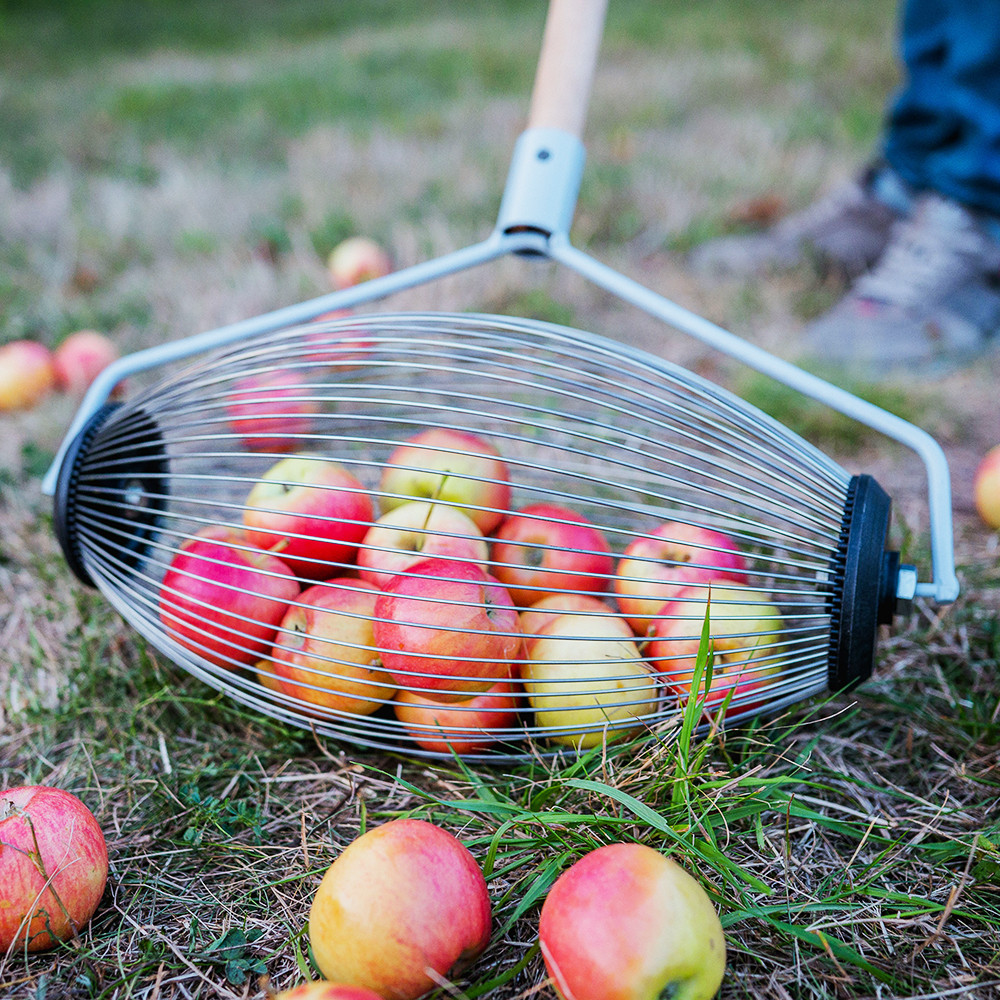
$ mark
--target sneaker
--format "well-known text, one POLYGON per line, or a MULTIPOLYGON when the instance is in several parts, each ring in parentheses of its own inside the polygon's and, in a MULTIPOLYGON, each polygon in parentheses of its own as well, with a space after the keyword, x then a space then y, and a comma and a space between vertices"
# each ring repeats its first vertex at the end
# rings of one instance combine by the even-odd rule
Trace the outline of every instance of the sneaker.
POLYGON ((804 260, 810 260, 851 280, 863 273, 876 262, 888 244, 892 227, 910 211, 913 196, 909 187, 890 167, 879 164, 868 168, 857 178, 837 188, 805 209, 790 215, 765 232, 723 237, 709 241, 692 251, 689 263, 700 273, 743 277, 792 268, 804 260))
POLYGON ((950 200, 935 194, 921 195, 910 218, 900 223, 877 265, 857 281, 851 292, 830 311, 808 326, 804 335, 804 352, 822 363, 869 377, 905 368, 913 374, 925 374, 955 366, 983 353, 1000 328, 1000 239, 983 217, 950 200))

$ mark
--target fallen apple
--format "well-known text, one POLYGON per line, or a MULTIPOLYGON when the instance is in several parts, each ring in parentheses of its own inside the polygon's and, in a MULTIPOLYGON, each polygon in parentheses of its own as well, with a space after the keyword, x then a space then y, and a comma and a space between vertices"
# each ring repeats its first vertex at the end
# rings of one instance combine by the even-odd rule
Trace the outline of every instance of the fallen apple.
POLYGON ((539 917, 539 942, 545 965, 562 1000, 709 1000, 717 994, 725 972, 726 950, 724 933, 714 905, 701 885, 682 867, 650 846, 621 842, 591 850, 560 875, 548 892, 539 917))
POLYGON ((120 355, 114 343, 106 336, 98 331, 84 329, 72 333, 57 346, 52 357, 56 385, 59 390, 81 397, 97 376, 120 355))
POLYGON ((374 636, 384 664, 400 688, 425 692, 441 700, 460 700, 488 690, 498 681, 509 677, 514 662, 521 655, 522 641, 517 611, 506 592, 494 578, 472 563, 432 558, 416 564, 406 572, 392 579, 380 593, 375 606, 374 636))
POLYGON ((35 341, 21 339, 0 346, 0 413, 31 408, 41 402, 54 388, 56 383, 52 355, 47 346, 35 341))
POLYGON ((440 984, 440 978, 458 973, 484 951, 490 939, 491 906, 485 879, 473 855, 454 835, 433 823, 404 817, 372 828, 350 843, 328 869, 317 890, 309 913, 309 940, 317 968, 329 980, 371 989, 387 1000, 413 1000, 440 984))
POLYGON ((389 254, 373 239, 361 236, 351 236, 342 241, 328 254, 327 265, 333 287, 343 289, 391 273, 393 266, 389 254))
POLYGON ((559 616, 538 633, 521 668, 523 684, 535 713, 536 726, 549 730, 548 738, 555 742, 583 748, 589 748, 637 731, 639 719, 656 711, 659 701, 658 686, 633 639, 622 635, 623 621, 616 616, 567 614, 559 616))
POLYGON ((269 1000, 384 1000, 380 995, 369 989, 362 987, 332 983, 328 981, 313 981, 276 994, 269 994, 269 1000))
POLYGON ((225 668, 254 664, 270 650, 278 626, 290 603, 298 595, 300 587, 292 572, 278 557, 250 546, 240 531, 222 526, 207 526, 185 541, 174 555, 160 587, 158 612, 167 634, 182 646, 209 663, 225 668))
POLYGON ((95 913, 103 893, 108 875, 108 856, 105 837, 93 814, 77 796, 56 787, 18 786, 0 792, 0 957, 13 948, 34 952, 52 948, 58 942, 74 938, 95 913))
POLYGON ((1000 529, 1000 444, 989 450, 978 465, 974 478, 974 501, 977 512, 985 524, 994 529, 1000 529))
POLYGON ((280 460, 265 472, 246 498, 243 517, 247 540, 250 544, 279 556, 297 575, 311 579, 327 578, 338 574, 354 561, 358 548, 374 517, 374 507, 367 491, 352 473, 336 462, 312 455, 297 455, 280 460))
POLYGON ((243 445, 252 451, 285 453, 301 447, 302 437, 314 430, 315 416, 321 411, 321 404, 307 384, 305 374, 301 371, 286 369, 275 369, 247 375, 235 381, 225 403, 230 430, 239 437, 243 445))
POLYGON ((530 605, 553 592, 601 592, 607 589, 614 566, 610 545, 600 530, 579 513, 562 505, 536 502, 506 517, 497 529, 491 552, 491 571, 505 585, 517 605, 530 605))
POLYGON ((411 500, 434 500, 446 505, 454 505, 477 525, 483 534, 488 534, 499 524, 508 511, 511 493, 508 467, 495 447, 479 436, 467 431, 435 426, 418 433, 393 450, 387 461, 379 484, 382 511, 389 511, 411 500))
POLYGON ((335 578, 310 587, 301 594, 282 619, 272 654, 273 671, 283 692, 289 696, 331 712, 367 715, 377 710, 396 693, 390 676, 383 670, 373 635, 373 616, 379 591, 371 584, 352 578, 335 578))

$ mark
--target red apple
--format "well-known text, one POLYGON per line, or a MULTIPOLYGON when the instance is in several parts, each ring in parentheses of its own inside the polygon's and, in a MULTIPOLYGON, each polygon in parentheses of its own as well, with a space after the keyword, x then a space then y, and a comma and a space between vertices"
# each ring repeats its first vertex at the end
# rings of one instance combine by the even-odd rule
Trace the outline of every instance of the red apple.
POLYGON ((691 585, 721 580, 744 582, 750 565, 729 536, 706 527, 671 521, 660 525, 649 535, 635 538, 626 548, 617 566, 614 587, 620 608, 638 635, 645 635, 651 624, 651 617, 681 590, 691 585))
POLYGON ((658 686, 639 650, 626 624, 617 616, 567 614, 559 615, 538 634, 521 669, 524 686, 535 713, 535 725, 550 731, 546 735, 553 741, 583 748, 589 748, 638 730, 637 720, 656 711, 659 703, 658 686))
POLYGON ((977 511, 985 524, 994 529, 1000 529, 1000 444, 988 451, 978 466, 974 478, 974 501, 977 511))
MULTIPOLYGON (((345 330, 342 326, 333 331, 322 329, 306 331, 304 338, 311 348, 310 353, 306 355, 306 360, 319 362, 341 370, 349 370, 355 368, 370 356, 375 343, 364 331, 361 325, 345 330)), ((319 324, 330 321, 343 319, 353 315, 350 309, 339 309, 330 311, 317 316, 313 322, 319 324)))
POLYGON ((314 418, 321 408, 320 402, 306 383, 304 373, 289 369, 275 369, 245 376, 235 382, 225 404, 230 428, 248 449, 263 452, 289 452, 302 445, 301 436, 308 434, 314 429, 314 418))
MULTIPOLYGON (((710 689, 705 697, 705 708, 718 709, 729 692, 733 692, 729 712, 751 712, 766 707, 768 691, 780 670, 783 622, 780 612, 767 595, 745 587, 727 585, 708 588, 692 587, 681 591, 674 600, 663 607, 654 623, 645 653, 667 686, 684 704, 689 700, 706 612, 709 617, 710 646, 713 656, 713 675, 710 689)), ((704 689, 694 692, 700 699, 704 689)))
POLYGON ((58 345, 53 354, 53 367, 58 390, 81 397, 97 376, 120 355, 115 345, 107 336, 94 330, 78 330, 67 337, 58 345))
POLYGON ((272 655, 273 669, 283 693, 328 711, 367 715, 377 710, 394 695, 395 689, 389 676, 383 669, 378 653, 374 646, 373 617, 379 591, 371 584, 352 578, 335 578, 313 586, 304 591, 282 619, 272 655))
MULTIPOLYGON (((519 617, 522 631, 525 636, 525 651, 528 653, 541 632, 559 616, 566 613, 577 614, 584 618, 590 614, 604 618, 615 615, 609 604, 594 595, 570 592, 562 592, 548 595, 521 611, 519 617)), ((635 635, 624 618, 616 617, 620 624, 622 638, 632 639, 635 635)))
POLYGON ((517 605, 531 605, 552 592, 569 591, 598 592, 606 590, 614 567, 610 546, 601 532, 582 515, 562 505, 536 502, 504 519, 496 533, 492 549, 492 572, 506 586, 517 605))
POLYGON ((431 752, 464 754, 477 752, 504 738, 505 734, 496 732, 516 725, 518 716, 520 686, 516 679, 505 679, 497 682, 484 692, 471 698, 448 702, 443 702, 422 691, 402 689, 398 694, 394 706, 395 715, 418 746, 431 752))
POLYGON ((108 874, 108 855, 104 834, 90 810, 77 796, 58 788, 42 786, 19 786, 0 792, 0 957, 13 948, 34 952, 51 948, 59 941, 72 939, 94 914, 102 897, 108 874))
POLYGON ((442 558, 468 561, 485 567, 488 557, 488 544, 475 524, 458 509, 442 504, 412 501, 385 514, 364 534, 357 558, 360 577, 383 588, 398 574, 407 571, 415 564, 429 558, 442 558))
POLYGON ((393 269, 392 261, 388 253, 375 241, 369 238, 360 236, 353 236, 344 240, 335 247, 328 256, 327 264, 332 284, 337 289, 342 289, 389 274, 393 269))
POLYGON ((326 981, 316 981, 302 984, 289 990, 273 995, 273 1000, 384 1000, 380 995, 369 989, 362 987, 337 984, 326 981))
POLYGON ((0 346, 0 412, 28 409, 36 405, 55 388, 55 376, 52 354, 43 344, 29 340, 16 340, 0 346))
POLYGON ((561 874, 551 887, 540 911, 538 940, 546 967, 562 1000, 709 1000, 716 995, 724 977, 726 958, 725 936, 715 907, 702 886, 678 864, 651 847, 633 843, 618 843, 591 850, 561 874))
POLYGON ((182 646, 209 663, 226 668, 253 664, 269 652, 278 625, 300 588, 290 569, 276 556, 251 547, 239 531, 221 526, 210 526, 202 529, 180 546, 167 570, 160 589, 159 614, 168 635, 182 646))
POLYGON ((277 555, 299 576, 313 579, 326 578, 338 573, 355 558, 358 546, 371 525, 374 514, 372 501, 359 480, 340 464, 316 456, 298 455, 277 461, 251 490, 246 500, 243 517, 248 543, 277 555))
POLYGON ((380 594, 375 606, 374 636, 384 664, 401 688, 429 693, 442 700, 458 700, 487 690, 510 673, 512 662, 521 654, 522 642, 517 611, 506 592, 494 578, 472 563, 432 558, 415 564, 409 571, 392 579, 380 594))
POLYGON ((387 1000, 413 1000, 438 985, 441 978, 458 973, 487 948, 491 927, 491 905, 484 876, 471 852, 449 832, 427 821, 403 818, 372 828, 353 841, 330 866, 317 889, 309 915, 309 940, 319 972, 332 981, 369 988, 387 1000))
POLYGON ((511 493, 508 467, 494 446, 477 435, 463 430, 435 427, 418 433, 396 448, 389 457, 380 482, 382 510, 389 511, 411 500, 438 500, 445 504, 455 505, 477 524, 484 535, 492 531, 504 517, 509 507, 511 493))

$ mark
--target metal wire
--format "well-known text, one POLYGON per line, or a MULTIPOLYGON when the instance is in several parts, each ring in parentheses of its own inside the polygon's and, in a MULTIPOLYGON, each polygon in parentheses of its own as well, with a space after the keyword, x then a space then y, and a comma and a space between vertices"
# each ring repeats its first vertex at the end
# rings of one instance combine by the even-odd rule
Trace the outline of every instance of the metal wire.
MULTIPOLYGON (((290 328, 204 359, 173 374, 113 411, 95 434, 76 476, 73 516, 83 564, 109 601, 153 646, 208 684, 264 713, 355 744, 435 757, 455 749, 473 759, 502 759, 644 733, 666 740, 676 731, 707 609, 715 654, 706 711, 725 709, 728 722, 789 705, 826 690, 834 569, 850 476, 822 453, 749 404, 683 369, 580 331, 505 317, 407 314, 342 318, 290 328), (515 611, 471 623, 473 606, 451 598, 465 578, 455 563, 435 566, 437 589, 414 588, 406 621, 381 590, 316 618, 334 629, 307 660, 293 615, 345 588, 323 582, 377 578, 365 566, 398 556, 400 540, 372 528, 390 509, 423 503, 422 519, 409 525, 427 552, 475 541, 480 567, 493 578, 510 579, 522 561, 575 555, 586 563, 581 571, 504 586, 519 593, 515 611), (237 553, 256 557, 259 548, 246 534, 246 518, 277 516, 283 508, 248 502, 250 492, 277 462, 296 454, 349 473, 356 485, 315 486, 371 505, 364 516, 331 512, 277 540, 272 555, 297 567, 265 565, 252 589, 225 569, 237 553), (443 489, 428 498, 382 482, 387 463, 418 475, 431 452, 395 449, 429 427, 472 434, 499 452, 502 467, 446 475, 451 485, 478 488, 460 502, 443 489), (501 547, 495 526, 482 538, 471 521, 494 522, 542 503, 541 521, 556 529, 581 517, 600 534, 601 544, 558 534, 501 547), (600 599, 606 606, 569 606, 557 634, 523 636, 527 606, 553 591, 600 599), (313 536, 331 538, 347 530, 356 541, 331 558, 289 555, 313 536), (430 624, 462 641, 462 655, 442 675, 439 654, 426 650, 430 624), (222 527, 234 533, 188 569, 179 568, 183 548, 222 527), (389 635, 390 623, 415 629, 419 641, 404 650, 379 646, 373 635, 389 635), (660 531, 675 544, 671 555, 623 557, 660 531), (664 587, 641 614, 628 613, 655 570, 664 587), (513 635, 516 651, 496 661, 491 649, 513 635), (202 607, 192 595, 208 577, 214 582, 202 607)), ((441 444, 449 467, 468 458, 469 446, 441 444)), ((428 571, 417 568, 397 576, 411 581, 428 571)))

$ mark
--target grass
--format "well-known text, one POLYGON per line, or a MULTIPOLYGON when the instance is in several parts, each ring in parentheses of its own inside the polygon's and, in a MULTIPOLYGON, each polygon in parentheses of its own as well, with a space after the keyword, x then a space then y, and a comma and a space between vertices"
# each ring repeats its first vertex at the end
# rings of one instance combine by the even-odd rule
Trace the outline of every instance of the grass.
MULTIPOLYGON (((858 392, 939 434, 954 464, 962 598, 948 609, 922 601, 882 641, 878 675, 858 692, 823 698, 742 730, 476 769, 346 746, 275 722, 214 692, 155 653, 96 595, 71 579, 54 540, 51 513, 37 486, 72 412, 65 399, 5 419, 0 460, 0 785, 51 782, 81 794, 108 836, 113 871, 98 914, 78 940, 41 956, 0 955, 0 996, 11 999, 261 997, 260 976, 282 989, 312 974, 305 919, 324 870, 359 831, 396 816, 417 815, 439 822, 467 842, 487 874, 496 920, 490 949, 445 995, 508 1000, 555 996, 536 947, 537 909, 558 873, 593 846, 632 839, 671 853, 695 873, 719 907, 730 955, 721 997, 785 1000, 1000 996, 1000 648, 998 540, 975 520, 967 497, 970 461, 999 432, 993 371, 988 365, 935 387, 857 387, 858 392)), ((327 290, 324 256, 350 232, 376 235, 404 265, 469 243, 488 232, 527 99, 542 17, 539 3, 446 0, 420 9, 398 3, 0 3, 0 341, 34 335, 53 345, 79 325, 107 330, 129 351, 327 290)), ((682 254, 703 239, 745 223, 747 205, 764 196, 791 208, 868 156, 893 81, 894 2, 718 1, 690 4, 616 0, 611 11, 588 127, 589 160, 574 235, 589 250, 699 311, 784 353, 802 321, 837 292, 807 269, 768 281, 696 284, 686 272, 682 254)), ((926 565, 923 485, 898 447, 718 358, 545 265, 507 263, 401 296, 399 308, 485 309, 580 325, 644 346, 723 382, 846 463, 869 462, 894 500, 906 555, 926 565)))

